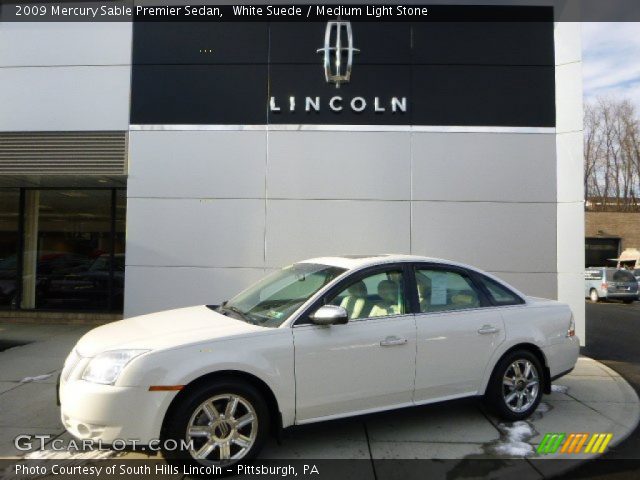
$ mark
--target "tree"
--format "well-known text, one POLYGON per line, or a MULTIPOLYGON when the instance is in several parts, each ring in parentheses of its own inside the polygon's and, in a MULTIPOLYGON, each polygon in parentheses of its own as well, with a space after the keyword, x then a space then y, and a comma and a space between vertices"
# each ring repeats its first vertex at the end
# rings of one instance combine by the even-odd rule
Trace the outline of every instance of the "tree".
POLYGON ((601 98, 596 101, 586 105, 584 121, 584 181, 586 205, 588 209, 598 211, 640 211, 640 124, 636 110, 632 103, 626 99, 618 101, 607 98, 601 98))

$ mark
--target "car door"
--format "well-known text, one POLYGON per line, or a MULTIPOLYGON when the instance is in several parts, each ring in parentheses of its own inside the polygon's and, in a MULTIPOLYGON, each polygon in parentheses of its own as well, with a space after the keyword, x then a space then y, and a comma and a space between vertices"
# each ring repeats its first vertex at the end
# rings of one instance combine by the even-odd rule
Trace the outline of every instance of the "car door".
POLYGON ((301 317, 293 328, 295 352, 296 402, 296 423, 302 423, 323 417, 344 416, 357 412, 380 410, 390 406, 411 404, 414 385, 416 343, 415 320, 410 310, 405 287, 408 272, 401 264, 367 271, 348 278, 335 287, 301 317), (324 304, 342 305, 351 316, 345 325, 317 326, 308 322, 308 315, 324 304))
POLYGON ((414 401, 418 403, 431 399, 462 396, 476 393, 482 381, 486 367, 495 349, 505 338, 504 324, 499 308, 492 304, 483 287, 477 284, 470 273, 463 269, 451 266, 425 264, 416 266, 414 274, 417 311, 416 319, 417 339, 416 382, 414 401))

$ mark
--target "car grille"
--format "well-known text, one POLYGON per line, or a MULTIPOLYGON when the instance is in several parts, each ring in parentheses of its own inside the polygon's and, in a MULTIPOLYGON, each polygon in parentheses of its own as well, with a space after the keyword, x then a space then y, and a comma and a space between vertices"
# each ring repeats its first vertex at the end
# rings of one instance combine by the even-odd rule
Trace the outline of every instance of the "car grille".
POLYGON ((67 358, 64 364, 63 371, 62 369, 61 377, 63 381, 67 381, 70 376, 78 364, 83 358, 78 354, 76 350, 74 349, 67 358))

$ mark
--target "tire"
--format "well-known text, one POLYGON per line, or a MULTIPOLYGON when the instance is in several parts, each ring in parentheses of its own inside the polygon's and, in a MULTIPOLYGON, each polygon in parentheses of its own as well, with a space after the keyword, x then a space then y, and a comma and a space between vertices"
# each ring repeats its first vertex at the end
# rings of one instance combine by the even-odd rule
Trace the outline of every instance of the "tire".
POLYGON ((484 399, 486 406, 500 418, 507 421, 517 421, 526 419, 535 411, 542 397, 544 381, 544 369, 536 355, 527 350, 516 350, 503 357, 495 367, 487 388, 484 399), (506 384, 505 380, 510 381, 511 385, 506 384), (517 364, 520 375, 516 369, 517 364))
POLYGON ((590 292, 590 299, 593 303, 597 303, 600 299, 600 298, 596 289, 591 289, 590 292))
POLYGON ((623 299, 623 303, 627 304, 631 304, 636 300, 630 299, 625 299, 624 301, 623 299))
POLYGON ((200 385, 189 391, 170 412, 165 421, 161 438, 164 456, 169 462, 205 466, 230 466, 253 459, 263 446, 268 434, 270 423, 270 416, 268 407, 260 392, 250 384, 233 379, 222 379, 206 384, 200 385), (172 450, 166 448, 167 439, 179 442, 193 440, 192 448, 172 450), (194 432, 188 436, 188 427, 194 432), (235 412, 232 406, 235 402, 235 412))

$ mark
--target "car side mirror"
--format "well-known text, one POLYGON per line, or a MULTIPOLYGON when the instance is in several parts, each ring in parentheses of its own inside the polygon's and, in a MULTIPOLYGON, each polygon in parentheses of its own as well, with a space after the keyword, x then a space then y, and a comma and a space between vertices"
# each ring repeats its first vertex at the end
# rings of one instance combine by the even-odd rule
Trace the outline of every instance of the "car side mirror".
POLYGON ((348 313, 343 307, 334 305, 325 305, 321 307, 309 317, 312 323, 316 325, 325 326, 341 324, 346 324, 348 321, 348 313))

